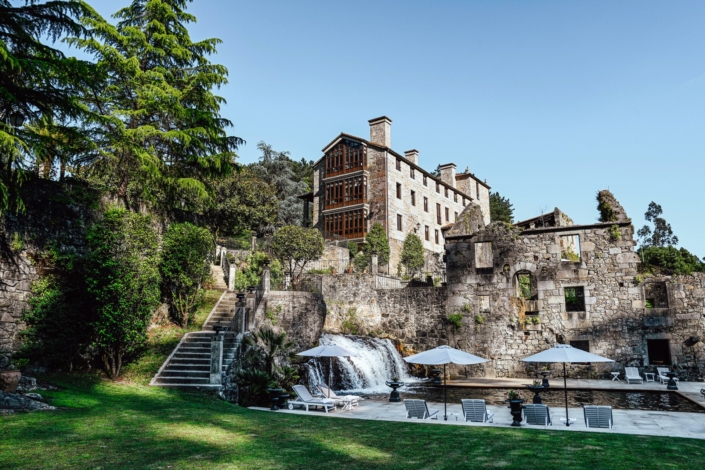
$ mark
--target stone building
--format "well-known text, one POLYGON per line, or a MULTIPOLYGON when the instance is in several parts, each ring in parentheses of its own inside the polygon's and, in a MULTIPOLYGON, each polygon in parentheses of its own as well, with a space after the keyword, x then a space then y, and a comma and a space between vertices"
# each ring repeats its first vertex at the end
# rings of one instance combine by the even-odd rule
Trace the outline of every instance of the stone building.
POLYGON ((403 242, 408 233, 414 231, 421 239, 427 254, 427 266, 443 254, 445 241, 443 231, 451 227, 465 207, 471 202, 477 203, 481 209, 485 223, 489 223, 489 186, 467 170, 464 174, 457 174, 455 164, 441 165, 441 177, 436 177, 419 166, 419 151, 410 149, 401 155, 391 148, 391 120, 385 116, 370 120, 370 140, 343 133, 338 136, 323 149, 324 156, 314 164, 314 189, 309 197, 313 204, 313 226, 322 232, 326 240, 343 239, 361 242, 372 225, 377 222, 383 225, 390 243, 391 254, 387 272, 396 273, 403 242))

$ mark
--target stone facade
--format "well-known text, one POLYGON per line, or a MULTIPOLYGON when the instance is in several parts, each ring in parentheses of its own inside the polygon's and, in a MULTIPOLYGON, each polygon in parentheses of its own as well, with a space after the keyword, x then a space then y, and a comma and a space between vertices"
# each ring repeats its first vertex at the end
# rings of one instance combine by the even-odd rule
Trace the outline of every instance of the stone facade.
POLYGON ((377 222, 384 226, 390 243, 391 252, 390 261, 387 266, 381 266, 382 272, 396 274, 403 242, 408 233, 415 232, 422 240, 427 253, 425 271, 432 272, 439 269, 439 259, 444 252, 444 230, 451 227, 466 205, 472 201, 478 203, 482 210, 485 223, 489 223, 489 186, 469 172, 450 176, 443 174, 439 179, 418 165, 419 152, 415 150, 406 151, 403 156, 391 149, 391 119, 384 117, 370 120, 370 141, 347 134, 341 134, 322 150, 326 155, 314 164, 313 213, 313 226, 320 229, 326 238, 350 239, 362 242, 367 229, 377 222), (330 176, 326 174, 327 159, 338 151, 347 142, 364 149, 365 160, 363 165, 351 167, 350 171, 337 169, 330 176), (348 192, 343 190, 344 196, 338 196, 334 204, 327 205, 326 184, 338 183, 356 176, 365 177, 364 197, 348 201, 348 192), (326 225, 324 218, 349 213, 356 210, 365 210, 365 228, 351 234, 345 233, 349 226, 332 231, 330 225, 326 225))

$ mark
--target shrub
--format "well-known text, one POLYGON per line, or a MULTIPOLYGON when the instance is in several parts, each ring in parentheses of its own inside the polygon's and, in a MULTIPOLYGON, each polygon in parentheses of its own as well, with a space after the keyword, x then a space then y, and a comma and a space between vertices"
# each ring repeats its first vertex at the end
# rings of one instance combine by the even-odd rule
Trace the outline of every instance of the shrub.
POLYGON ((274 285, 278 284, 283 279, 283 272, 282 265, 278 259, 271 260, 267 254, 263 252, 258 251, 250 254, 236 272, 234 284, 235 289, 239 291, 243 291, 252 286, 258 286, 261 281, 261 274, 266 262, 270 261, 269 267, 270 269, 270 282, 274 285))
POLYGON ((409 233, 404 240, 401 256, 401 262, 409 273, 413 278, 419 270, 424 266, 424 255, 423 244, 420 238, 415 233, 409 233))
POLYGON ((202 286, 210 275, 209 257, 213 249, 213 240, 208 230, 187 222, 172 224, 164 234, 160 270, 162 281, 162 293, 176 312, 182 328, 186 328, 197 304, 203 293, 202 286))
POLYGON ((617 226, 616 224, 611 226, 609 230, 610 236, 610 238, 614 241, 619 241, 621 238, 621 232, 618 225, 617 226))
POLYGON ((448 322, 450 323, 454 332, 456 332, 460 330, 462 326, 463 313, 455 313, 453 314, 449 314, 447 317, 448 322))
POLYGON ((365 245, 363 250, 369 262, 373 254, 377 254, 379 264, 384 264, 389 261, 390 251, 389 243, 384 228, 380 222, 375 222, 365 237, 365 245))
POLYGON ((283 227, 274 234, 272 245, 272 249, 275 255, 283 264, 287 266, 288 271, 292 273, 292 278, 297 279, 301 276, 307 263, 311 261, 319 259, 322 255, 324 250, 324 242, 320 233, 317 229, 300 227, 291 225, 283 227))
POLYGON ((688 275, 694 272, 705 272, 705 264, 697 257, 684 248, 678 249, 672 246, 650 246, 639 250, 646 266, 658 267, 671 273, 688 275))
POLYGON ((89 229, 86 237, 89 250, 86 268, 86 282, 88 292, 95 307, 96 315, 93 325, 95 329, 95 346, 99 349, 106 372, 111 379, 118 377, 125 358, 141 349, 145 344, 147 330, 152 313, 160 301, 160 279, 158 267, 158 240, 149 216, 133 213, 120 209, 112 209, 105 212, 102 219, 89 229))

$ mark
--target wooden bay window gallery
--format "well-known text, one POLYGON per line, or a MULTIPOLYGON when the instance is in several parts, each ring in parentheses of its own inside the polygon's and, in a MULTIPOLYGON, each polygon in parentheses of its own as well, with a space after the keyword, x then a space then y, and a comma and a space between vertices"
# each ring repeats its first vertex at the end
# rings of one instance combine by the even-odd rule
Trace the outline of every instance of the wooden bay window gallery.
POLYGON ((358 142, 344 139, 329 151, 325 156, 325 173, 326 177, 330 177, 354 171, 363 170, 366 165, 366 147, 358 142))
POLYGON ((366 202, 366 195, 367 179, 365 175, 361 175, 341 180, 330 182, 325 184, 325 209, 331 209, 366 202))
POLYGON ((337 235, 340 238, 346 239, 363 238, 366 233, 366 221, 367 211, 363 209, 348 211, 324 216, 324 227, 326 238, 330 239, 337 235))

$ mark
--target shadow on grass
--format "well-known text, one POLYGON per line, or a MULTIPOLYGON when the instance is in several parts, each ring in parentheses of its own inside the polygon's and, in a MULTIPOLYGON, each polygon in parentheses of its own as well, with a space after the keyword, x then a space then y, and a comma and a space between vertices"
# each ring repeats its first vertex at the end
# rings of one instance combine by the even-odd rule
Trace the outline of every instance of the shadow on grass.
POLYGON ((351 468, 535 468, 613 468, 617 469, 660 468, 667 464, 673 468, 693 468, 693 463, 705 461, 705 451, 701 441, 695 440, 592 433, 576 433, 523 429, 518 430, 340 419, 261 412, 239 408, 204 393, 68 378, 57 382, 66 390, 50 393, 53 403, 70 409, 54 413, 37 413, 1 418, 0 467, 19 468, 229 468, 351 468))

